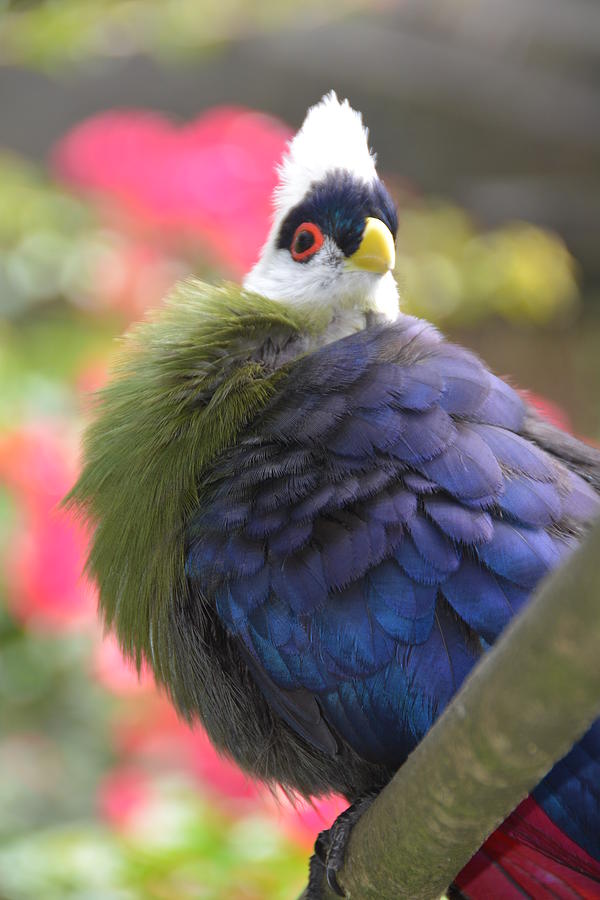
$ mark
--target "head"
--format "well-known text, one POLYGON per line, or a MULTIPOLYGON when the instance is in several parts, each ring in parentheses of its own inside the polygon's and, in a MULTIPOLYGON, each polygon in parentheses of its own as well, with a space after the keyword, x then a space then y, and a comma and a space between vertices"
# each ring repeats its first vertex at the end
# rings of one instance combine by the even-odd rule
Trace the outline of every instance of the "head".
POLYGON ((332 91, 309 111, 301 128, 290 144, 279 171, 280 179, 274 195, 275 214, 271 230, 258 262, 245 279, 244 286, 271 299, 302 304, 329 305, 333 314, 344 311, 379 312, 391 320, 398 315, 397 287, 393 275, 397 218, 394 202, 376 172, 375 159, 369 150, 367 130, 363 126, 360 114, 351 108, 347 100, 341 103, 332 91))

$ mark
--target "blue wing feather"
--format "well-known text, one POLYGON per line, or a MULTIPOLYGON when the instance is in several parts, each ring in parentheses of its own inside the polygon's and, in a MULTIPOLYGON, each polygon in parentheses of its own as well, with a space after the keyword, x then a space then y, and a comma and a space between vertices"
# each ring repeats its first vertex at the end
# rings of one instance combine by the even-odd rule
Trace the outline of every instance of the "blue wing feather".
POLYGON ((515 611, 510 598, 495 574, 471 559, 465 559, 458 570, 445 581, 441 589, 444 596, 461 618, 488 643, 492 643, 510 620, 515 611))
POLYGON ((504 488, 498 500, 499 507, 507 516, 521 523, 532 526, 548 526, 562 518, 562 503, 560 493, 557 485, 550 482, 539 482, 526 475, 506 475, 504 481, 504 488))
POLYGON ((482 506, 491 504, 498 495, 502 486, 502 473, 497 459, 485 441, 467 424, 457 425, 457 439, 439 455, 417 466, 418 470, 442 489, 458 499, 476 501, 482 506))
POLYGON ((548 532, 541 528, 535 529, 516 525, 502 519, 494 524, 494 533, 491 540, 478 546, 476 550, 477 557, 494 572, 524 587, 533 588, 542 577, 558 563, 560 556, 557 545, 548 532))
POLYGON ((366 595, 364 599, 365 607, 387 634, 404 643, 411 644, 422 643, 430 634, 434 618, 437 593, 437 586, 417 584, 406 575, 395 560, 386 560, 369 572, 365 584, 366 595))
POLYGON ((410 533, 417 551, 426 563, 445 575, 454 571, 459 567, 461 560, 460 550, 450 539, 446 537, 437 525, 432 522, 422 513, 414 516, 409 525, 410 533))
MULTIPOLYGON (((278 394, 244 437, 216 466, 203 488, 201 507, 189 526, 186 572, 205 597, 212 597, 217 613, 242 651, 270 703, 305 739, 333 753, 339 736, 367 760, 397 766, 427 731, 477 660, 526 601, 533 587, 577 544, 577 535, 600 510, 597 492, 555 456, 528 439, 524 431, 527 413, 523 400, 468 352, 444 343, 434 330, 408 317, 396 325, 359 334, 327 346, 291 365, 278 394)), ((592 820, 600 826, 599 794, 580 796, 582 780, 600 772, 599 728, 561 770, 557 766, 540 787, 538 800, 553 818, 584 831, 592 820), (580 823, 572 809, 583 803, 586 809, 580 823)))
POLYGON ((438 494, 434 496, 428 496, 423 501, 424 511, 441 530, 445 534, 454 541, 473 546, 490 540, 493 535, 493 524, 491 515, 487 512, 466 507, 438 494))

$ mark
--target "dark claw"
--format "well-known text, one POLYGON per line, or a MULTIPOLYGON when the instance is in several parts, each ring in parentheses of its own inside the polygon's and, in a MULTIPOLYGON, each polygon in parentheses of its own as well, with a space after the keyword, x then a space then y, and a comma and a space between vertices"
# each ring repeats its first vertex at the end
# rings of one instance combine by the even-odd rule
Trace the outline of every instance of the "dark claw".
POLYGON ((329 888, 336 894, 341 897, 346 897, 345 891, 341 888, 337 879, 336 869, 326 865, 326 878, 329 888))
POLYGON ((307 889, 302 896, 303 900, 322 900, 323 888, 324 865, 315 853, 310 859, 309 870, 309 880, 307 889))
POLYGON ((342 869, 347 844, 352 830, 357 821, 371 804, 378 794, 370 793, 359 800, 338 816, 329 830, 323 831, 318 835, 314 849, 315 854, 311 860, 309 887, 309 899, 320 897, 320 892, 316 885, 322 877, 324 866, 327 885, 337 896, 346 897, 346 893, 340 885, 337 876, 342 869))
POLYGON ((329 838, 330 830, 325 830, 320 832, 315 842, 314 851, 319 860, 325 865, 326 863, 330 845, 329 838))

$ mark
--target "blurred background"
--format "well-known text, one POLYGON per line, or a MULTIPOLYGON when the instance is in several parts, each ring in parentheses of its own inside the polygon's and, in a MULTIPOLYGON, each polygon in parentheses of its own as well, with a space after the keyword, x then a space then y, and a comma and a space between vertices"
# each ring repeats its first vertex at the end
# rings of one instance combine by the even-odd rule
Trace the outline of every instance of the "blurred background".
POLYGON ((397 273, 405 310, 428 318, 482 355, 497 373, 530 390, 551 418, 592 441, 600 438, 600 219, 600 6, 596 0, 406 0, 402 2, 239 0, 0 0, 0 899, 13 900, 68 898, 287 900, 301 892, 310 845, 343 806, 337 798, 297 806, 254 785, 212 751, 203 734, 180 723, 145 672, 139 680, 96 622, 94 589, 82 576, 86 537, 80 526, 56 507, 77 473, 79 440, 93 391, 104 382, 119 334, 161 300, 175 280, 193 272, 207 279, 240 278, 253 262, 267 233, 275 165, 308 106, 333 87, 365 115, 384 175, 400 206, 397 273))

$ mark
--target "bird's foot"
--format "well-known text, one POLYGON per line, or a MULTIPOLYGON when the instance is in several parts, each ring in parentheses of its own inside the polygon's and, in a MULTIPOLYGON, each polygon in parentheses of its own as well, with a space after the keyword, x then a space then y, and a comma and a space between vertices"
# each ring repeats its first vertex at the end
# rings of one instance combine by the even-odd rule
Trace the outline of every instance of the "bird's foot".
POLYGON ((322 894, 322 886, 325 879, 330 889, 340 897, 347 896, 338 881, 338 874, 343 866, 347 844, 353 827, 376 798, 378 792, 371 792, 362 797, 340 814, 329 829, 320 833, 315 843, 314 852, 310 862, 307 900, 321 900, 322 894))

